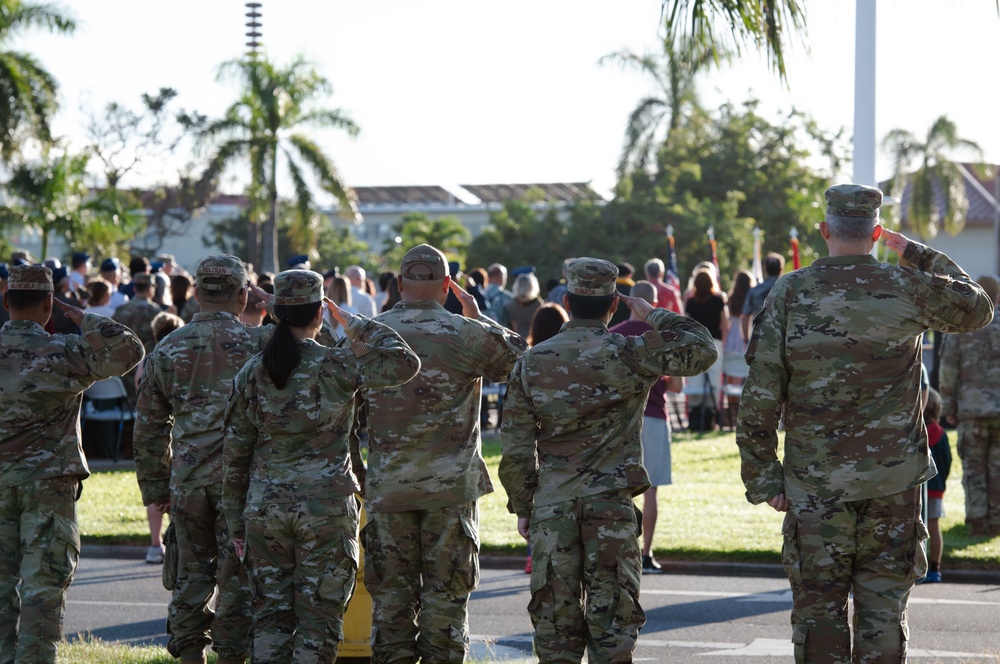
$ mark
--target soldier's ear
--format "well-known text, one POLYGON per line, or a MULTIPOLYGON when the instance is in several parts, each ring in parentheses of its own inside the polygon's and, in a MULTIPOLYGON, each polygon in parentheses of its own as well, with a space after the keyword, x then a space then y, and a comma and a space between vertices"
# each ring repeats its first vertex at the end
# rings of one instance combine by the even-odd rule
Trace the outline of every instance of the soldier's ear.
POLYGON ((824 240, 830 240, 830 231, 828 223, 825 221, 821 221, 819 227, 820 233, 824 240))
POLYGON ((881 237, 883 229, 882 225, 877 223, 873 229, 872 238, 873 241, 877 241, 881 237))

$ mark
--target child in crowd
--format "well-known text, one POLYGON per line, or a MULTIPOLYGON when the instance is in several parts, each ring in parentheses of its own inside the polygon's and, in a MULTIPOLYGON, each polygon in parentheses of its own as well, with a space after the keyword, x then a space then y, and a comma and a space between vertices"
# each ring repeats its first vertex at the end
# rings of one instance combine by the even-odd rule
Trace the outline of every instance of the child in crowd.
POLYGON ((928 553, 928 571, 923 581, 925 583, 938 583, 942 581, 940 567, 943 549, 943 540, 940 523, 940 518, 944 516, 943 499, 946 481, 950 471, 952 457, 947 434, 939 423, 941 415, 942 403, 940 396, 936 390, 929 388, 928 400, 923 413, 931 452, 939 474, 927 482, 929 546, 928 553))

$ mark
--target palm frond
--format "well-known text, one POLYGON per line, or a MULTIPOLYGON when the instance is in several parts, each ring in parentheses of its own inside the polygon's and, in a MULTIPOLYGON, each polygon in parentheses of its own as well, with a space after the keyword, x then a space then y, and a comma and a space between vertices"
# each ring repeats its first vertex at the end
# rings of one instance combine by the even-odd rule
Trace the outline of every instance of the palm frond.
POLYGON ((300 134, 294 134, 289 137, 289 142, 294 148, 299 157, 309 166, 325 190, 336 198, 340 206, 340 215, 357 220, 361 219, 358 211, 356 194, 344 182, 332 161, 324 154, 317 144, 307 137, 300 134))

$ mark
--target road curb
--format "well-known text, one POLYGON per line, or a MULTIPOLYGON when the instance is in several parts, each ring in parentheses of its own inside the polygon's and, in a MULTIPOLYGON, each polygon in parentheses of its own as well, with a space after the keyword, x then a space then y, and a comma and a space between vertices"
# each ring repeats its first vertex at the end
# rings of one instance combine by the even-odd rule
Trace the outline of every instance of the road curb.
MULTIPOLYGON (((660 559, 665 574, 677 574, 723 576, 779 578, 785 578, 784 568, 778 564, 693 561, 677 561, 660 559)), ((82 545, 81 556, 92 558, 103 558, 144 560, 147 548, 143 546, 125 545, 82 545)), ((975 570, 945 569, 942 574, 948 583, 961 583, 991 585, 1000 585, 1000 570, 975 570)), ((523 569, 526 559, 522 556, 498 555, 480 555, 480 564, 483 568, 496 569, 523 569)))

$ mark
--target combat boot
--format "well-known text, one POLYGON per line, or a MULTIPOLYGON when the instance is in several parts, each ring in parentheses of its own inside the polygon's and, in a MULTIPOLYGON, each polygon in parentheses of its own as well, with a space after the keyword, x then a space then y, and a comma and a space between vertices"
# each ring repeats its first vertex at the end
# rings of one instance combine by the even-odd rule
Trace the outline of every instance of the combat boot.
POLYGON ((966 524, 968 528, 968 535, 971 537, 984 537, 990 534, 988 525, 985 519, 966 519, 966 524))
POLYGON ((199 654, 195 653, 182 654, 181 660, 181 664, 207 664, 207 659, 204 651, 199 654))

